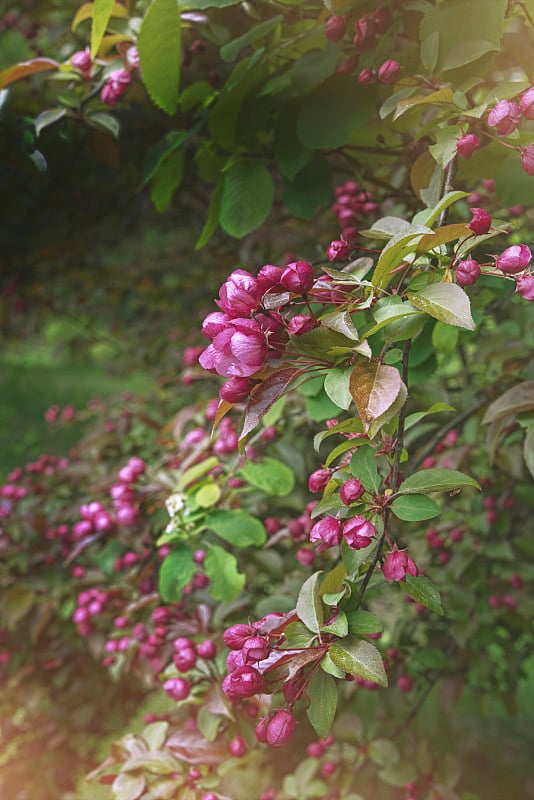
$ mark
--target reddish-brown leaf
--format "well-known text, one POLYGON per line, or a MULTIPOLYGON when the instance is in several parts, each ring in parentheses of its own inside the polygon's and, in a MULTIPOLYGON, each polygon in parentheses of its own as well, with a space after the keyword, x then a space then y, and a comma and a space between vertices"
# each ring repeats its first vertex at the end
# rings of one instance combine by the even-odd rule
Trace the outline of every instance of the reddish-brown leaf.
POLYGON ((15 81, 41 71, 56 69, 60 66, 59 62, 49 58, 40 57, 13 65, 1 71, 0 72, 0 90, 15 81))
POLYGON ((373 362, 361 362, 356 364, 351 375, 349 388, 366 432, 371 423, 383 414, 395 401, 401 388, 401 380, 399 372, 395 367, 373 362))
POLYGON ((275 371, 266 379, 254 389, 246 408, 243 426, 240 436, 241 441, 257 426, 261 419, 278 399, 285 393, 293 380, 303 371, 294 367, 284 367, 275 371))

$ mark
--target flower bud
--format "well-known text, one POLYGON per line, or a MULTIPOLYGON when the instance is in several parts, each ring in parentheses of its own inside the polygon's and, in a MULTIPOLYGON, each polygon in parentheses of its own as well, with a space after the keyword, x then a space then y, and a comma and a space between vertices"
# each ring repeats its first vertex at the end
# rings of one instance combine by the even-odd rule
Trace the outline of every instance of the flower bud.
POLYGON ((185 699, 189 696, 191 688, 190 683, 186 680, 178 677, 169 679, 163 684, 163 688, 166 694, 172 699, 176 701, 180 701, 185 699))
POLYGON ((394 84, 398 79, 400 71, 400 65, 398 61, 390 59, 384 62, 378 69, 378 79, 380 83, 387 84, 394 84))
POLYGON ((326 254, 329 261, 334 262, 346 260, 349 258, 351 252, 351 248, 344 240, 333 240, 328 247, 326 254))
POLYGON ((361 85, 368 86, 376 84, 376 77, 373 71, 369 69, 365 69, 360 72, 358 77, 358 81, 361 85))
POLYGON ((506 274, 515 274, 524 270, 530 263, 532 256, 531 252, 528 246, 524 245, 514 245, 504 250, 496 260, 496 267, 506 274))
POLYGON ((270 721, 269 716, 264 718, 260 719, 255 728, 255 735, 258 742, 263 743, 267 743, 267 728, 270 721))
POLYGON ((362 516, 355 516, 345 522, 343 526, 343 536, 349 547, 356 550, 365 548, 371 544, 372 539, 377 533, 375 526, 362 516))
POLYGON ((73 54, 71 58, 71 62, 73 67, 78 70, 83 74, 87 73, 91 70, 92 62, 91 56, 89 50, 84 50, 82 51, 78 51, 73 54))
POLYGON ((228 647, 233 650, 241 650, 247 638, 254 635, 256 631, 252 626, 244 624, 235 624, 224 631, 223 636, 223 640, 228 647))
POLYGON ((308 484, 309 491, 315 493, 322 492, 330 480, 332 474, 332 470, 327 468, 314 471, 309 477, 308 484))
POLYGON ((414 561, 409 557, 405 551, 392 550, 386 557, 382 566, 382 571, 385 578, 390 582, 403 580, 408 575, 416 576, 418 571, 414 561))
POLYGON ((229 747, 231 754, 235 757, 241 757, 245 755, 248 749, 248 747, 244 739, 239 736, 235 736, 231 741, 229 747))
POLYGON ((497 133, 502 136, 506 136, 515 131, 518 126, 521 119, 521 112, 519 107, 515 102, 506 100, 500 100, 488 114, 488 126, 496 128, 497 133))
POLYGON ((516 292, 521 295, 522 298, 528 301, 534 302, 534 276, 529 274, 525 274, 519 276, 516 280, 516 292))
POLYGON ((470 211, 472 219, 469 225, 470 230, 477 235, 483 235, 489 231, 491 224, 491 216, 486 210, 479 208, 471 208, 470 211))
POLYGON ((281 292, 283 288, 280 282, 284 269, 276 265, 266 264, 259 271, 256 279, 262 297, 267 291, 281 292))
POLYGON ((248 397, 252 386, 253 386, 253 381, 245 377, 234 376, 222 384, 219 390, 219 397, 223 400, 229 403, 235 403, 243 401, 248 397))
POLYGON ((479 148, 481 143, 479 137, 475 134, 467 134, 457 139, 457 150, 458 156, 467 160, 469 159, 474 151, 479 148))
POLYGON ((260 661, 267 658, 270 653, 270 647, 268 642, 264 637, 258 636, 252 636, 244 642, 242 650, 245 663, 248 664, 260 661))
POLYGON ((237 668, 224 678, 222 685, 222 689, 229 699, 233 702, 237 702, 243 698, 250 697, 256 694, 262 689, 263 683, 263 679, 260 673, 252 666, 244 665, 237 668))
POLYGON ((283 709, 276 712, 270 719, 266 729, 266 742, 272 746, 278 747, 283 746, 289 742, 293 735, 295 730, 295 719, 289 709, 283 709))
POLYGON ((357 478, 351 478, 343 484, 340 490, 340 498, 345 505, 349 506, 361 498, 365 491, 363 484, 357 478))
POLYGON ((530 120, 534 120, 534 86, 532 86, 524 92, 519 99, 519 107, 524 118, 530 120))
POLYGON ((467 259, 459 262, 456 268, 456 277, 457 283, 461 286, 473 285, 479 277, 481 273, 481 268, 477 261, 471 259, 467 259))
POLYGON ((326 22, 325 27, 325 35, 328 40, 336 42, 341 40, 345 35, 347 24, 346 18, 342 16, 330 16, 326 22))
POLYGON ((521 149, 521 165, 523 170, 530 176, 534 176, 534 144, 531 144, 521 149))
POLYGON ((306 293, 312 288, 314 281, 314 274, 312 266, 308 262, 302 261, 297 261, 288 264, 281 276, 280 282, 282 286, 292 292, 302 294, 306 293))

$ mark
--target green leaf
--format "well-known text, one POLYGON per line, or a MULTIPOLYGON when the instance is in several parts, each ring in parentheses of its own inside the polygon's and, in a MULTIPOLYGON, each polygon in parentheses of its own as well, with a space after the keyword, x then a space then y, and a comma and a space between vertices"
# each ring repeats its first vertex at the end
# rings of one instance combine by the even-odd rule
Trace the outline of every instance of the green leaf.
POLYGON ((415 602, 425 606, 438 615, 444 615, 440 594, 436 586, 425 576, 415 576, 407 575, 406 580, 399 582, 402 588, 415 602))
POLYGON ((182 597, 182 591, 192 578, 197 568, 193 558, 194 553, 192 549, 184 544, 179 544, 166 556, 161 565, 159 577, 159 592, 162 598, 166 602, 179 602, 182 597))
POLYGON ((528 431, 525 437, 523 449, 523 454, 526 465, 534 479, 534 427, 531 427, 528 431))
POLYGON ((432 333, 432 343, 435 351, 450 354, 454 353, 458 343, 459 335, 459 331, 457 327, 438 321, 434 326, 432 333))
POLYGON ((338 611, 334 620, 330 623, 322 626, 321 630, 324 632, 331 633, 339 637, 345 637, 349 632, 348 622, 346 614, 342 611, 338 611))
POLYGON ((517 414, 534 410, 534 381, 523 381, 506 391, 490 404, 482 420, 482 424, 489 424, 504 416, 511 414, 517 415, 517 414))
POLYGON ((21 619, 29 613, 36 599, 34 590, 30 587, 19 583, 11 586, 4 591, 1 599, 2 615, 11 631, 21 619))
POLYGON ((444 170, 447 166, 457 154, 457 139, 462 135, 463 129, 460 125, 456 126, 447 124, 446 127, 435 129, 434 136, 436 140, 435 144, 429 146, 429 150, 438 165, 444 170))
POLYGON ((456 284, 444 282, 429 285, 416 293, 408 293, 408 298, 413 305, 423 312, 445 323, 469 330, 475 330, 476 326, 471 314, 469 298, 463 289, 456 284))
POLYGON ((439 31, 433 31, 426 36, 427 37, 421 39, 420 51, 421 61, 428 75, 432 75, 438 62, 439 52, 439 31))
POLYGON ((285 178, 283 182, 284 194, 284 200, 289 211, 297 217, 301 219, 309 220, 313 218, 319 206, 329 201, 331 197, 331 171, 327 158, 316 152, 310 160, 306 159, 307 162, 292 180, 285 178))
POLYGON ((400 100, 393 116, 393 121, 395 121, 408 111, 414 108, 422 105, 449 104, 453 105, 453 91, 449 88, 443 88, 436 91, 423 95, 418 95, 400 100))
POLYGON ((416 781, 418 776, 417 770, 413 764, 406 760, 387 764, 378 774, 381 780, 391 786, 402 788, 408 783, 416 781))
POLYGON ((338 310, 321 315, 320 319, 321 325, 331 329, 340 333, 346 337, 354 341, 359 341, 359 333, 355 327, 350 314, 349 311, 339 311, 338 310))
POLYGON ((160 167, 172 152, 176 149, 182 146, 189 137, 191 133, 191 131, 175 130, 168 133, 165 138, 149 149, 145 158, 143 169, 143 182, 146 183, 152 179, 160 167))
POLYGON ((49 109, 42 112, 35 118, 34 123, 36 136, 39 136, 43 129, 53 124, 65 116, 67 112, 66 108, 61 107, 59 108, 49 109))
POLYGON ((313 154, 312 150, 304 147, 297 136, 295 127, 296 123, 293 111, 294 105, 283 107, 278 119, 273 144, 274 154, 282 175, 292 181, 296 176, 310 160, 313 154))
POLYGON ((137 42, 139 54, 141 77, 149 94, 155 105, 171 116, 176 112, 178 101, 178 90, 182 57, 181 52, 181 35, 180 12, 176 0, 152 0, 144 16, 137 42))
POLYGON ((240 472, 247 482, 271 495, 282 497, 287 495, 293 490, 295 482, 295 476, 292 470, 282 462, 271 457, 266 457, 261 461, 247 461, 241 469, 240 472))
POLYGON ((148 745, 150 750, 156 750, 161 748, 165 741, 169 727, 169 723, 166 721, 157 721, 147 725, 142 732, 142 736, 148 745))
POLYGON ((481 57, 489 52, 494 52, 499 50, 499 46, 490 41, 478 39, 476 40, 468 40, 460 42, 450 49, 444 56, 442 66, 443 71, 454 69, 477 60, 481 57))
POLYGON ((347 618, 349 629, 349 633, 360 636, 382 632, 383 630, 383 623, 373 614, 365 610, 358 610, 347 613, 347 618))
POLYGON ((220 537, 235 547, 262 546, 266 540, 266 532, 263 523, 257 518, 242 509, 233 509, 229 510, 215 510, 205 518, 205 525, 212 530, 220 537))
POLYGON ((395 235, 391 238, 383 249, 380 255, 371 280, 375 287, 385 289, 391 278, 391 270, 400 265, 404 260, 408 254, 415 251, 418 243, 423 235, 433 232, 427 225, 419 225, 413 228, 409 233, 402 233, 395 235))
POLYGON ((380 480, 376 464, 376 456, 374 448, 370 446, 361 446, 353 455, 350 462, 350 469, 352 476, 360 480, 368 491, 375 493, 379 490, 380 480))
POLYGON ((333 42, 327 42, 326 47, 319 49, 314 48, 308 51, 294 61, 292 65, 290 73, 292 82, 294 87, 298 93, 303 93, 308 90, 321 83, 335 72, 337 63, 338 49, 333 42))
POLYGON ((302 143, 312 149, 333 149, 345 145, 356 127, 365 127, 369 117, 374 111, 374 101, 370 93, 356 86, 351 77, 337 74, 331 77, 305 95, 301 103, 297 124, 297 133, 302 143), (321 108, 321 114, 316 112, 321 108))
POLYGON ((428 415, 436 413, 446 412, 455 410, 453 407, 446 403, 438 402, 432 405, 428 410, 414 413, 406 417, 405 424, 405 430, 408 430, 428 415))
POLYGON ((227 233, 235 238, 242 238, 263 223, 269 214, 274 198, 274 187, 271 177, 263 164, 250 160, 238 160, 226 174, 222 193, 220 215, 220 224, 227 233))
POLYGON ((373 315, 377 323, 371 326, 363 335, 368 338, 392 322, 406 319, 411 316, 419 315, 420 311, 413 306, 410 302, 401 300, 397 295, 391 298, 387 297, 379 300, 373 310, 373 315))
POLYGON ((400 756, 399 751, 395 744, 390 740, 382 738, 371 741, 368 747, 368 753, 371 760, 377 766, 382 766, 392 765, 399 761, 400 756))
POLYGON ((195 495, 195 503, 201 508, 211 508, 217 503, 221 496, 221 490, 218 484, 214 482, 209 482, 200 488, 195 495))
POLYGON ((352 402, 352 397, 349 386, 352 372, 352 367, 347 368, 333 368, 329 370, 325 378, 324 385, 324 389, 329 398, 341 409, 348 410, 352 402))
POLYGON ((150 193, 152 201, 159 212, 165 211, 170 204, 177 188, 183 180, 185 164, 185 150, 175 150, 166 157, 154 176, 151 182, 150 193))
POLYGON ((137 800, 144 792, 146 785, 146 780, 145 776, 141 774, 136 775, 125 772, 119 774, 114 780, 112 786, 113 795, 116 800, 137 800))
POLYGON ((371 423, 384 414, 396 400, 401 390, 401 381, 400 374, 397 368, 375 362, 368 362, 358 361, 354 367, 350 379, 350 392, 356 406, 365 431, 367 432, 371 423))
POLYGON ((296 611, 299 618, 309 629, 315 633, 319 632, 324 622, 323 606, 320 598, 319 587, 319 579, 322 573, 317 571, 305 581, 300 590, 296 606, 296 611))
POLYGON ((283 19, 283 15, 277 15, 248 29, 244 34, 224 45, 220 50, 220 55, 223 61, 230 62, 235 61, 243 48, 257 41, 272 32, 283 19))
POLYGON ((238 598, 245 586, 245 576, 238 571, 236 557, 221 547, 213 544, 208 544, 208 554, 204 562, 204 569, 210 580, 209 591, 210 596, 219 601, 230 602, 238 598))
POLYGON ((417 213, 412 220, 412 225, 422 225, 420 224, 431 226, 437 221, 443 211, 459 200, 467 196, 466 192, 458 190, 454 190, 445 194, 432 208, 425 209, 417 213))
POLYGON ((373 681, 386 688, 388 682, 381 655, 374 645, 353 635, 349 635, 343 639, 339 640, 330 647, 329 651, 332 661, 341 669, 357 677, 373 681))
POLYGON ((92 13, 91 40, 91 58, 95 59, 109 22, 115 2, 115 0, 94 0, 93 4, 92 13))
POLYGON ((457 470, 438 468, 431 468, 416 472, 407 478, 401 485, 398 490, 398 494, 403 495, 409 495, 428 494, 434 492, 450 492, 467 487, 481 488, 477 482, 467 475, 457 470))
POLYGON ((246 59, 239 62, 234 69, 220 92, 216 101, 210 109, 208 122, 209 132, 214 143, 220 147, 230 150, 234 149, 239 133, 239 117, 245 100, 262 82, 264 75, 263 70, 258 67, 254 69, 252 59, 246 59))
POLYGON ((212 194, 207 217, 199 238, 195 245, 195 249, 200 249, 207 244, 215 232, 219 224, 220 210, 224 183, 222 180, 215 188, 212 194))
POLYGON ((219 465, 218 459, 214 456, 209 456, 186 470, 180 477, 178 484, 178 490, 182 490, 194 483, 209 472, 215 467, 219 465))
POLYGON ((118 119, 112 114, 105 112, 92 112, 87 115, 87 119, 93 124, 111 134, 114 138, 118 138, 120 131, 120 124, 118 119))
POLYGON ((335 679, 320 669, 315 674, 309 683, 306 690, 310 700, 310 704, 306 712, 309 720, 317 735, 321 739, 325 739, 330 733, 335 716, 337 707, 337 688, 335 679))
POLYGON ((434 501, 430 498, 424 495, 410 495, 396 498, 391 505, 391 509, 398 518, 405 521, 421 521, 433 518, 440 515, 441 511, 441 507, 434 501))

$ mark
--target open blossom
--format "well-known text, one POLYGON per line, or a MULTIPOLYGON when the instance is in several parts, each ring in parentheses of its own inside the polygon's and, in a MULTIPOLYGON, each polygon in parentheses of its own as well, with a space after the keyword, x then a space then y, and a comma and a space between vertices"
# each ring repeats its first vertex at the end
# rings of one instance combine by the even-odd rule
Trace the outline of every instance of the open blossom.
POLYGON ((331 516, 327 516, 315 524, 310 531, 310 541, 315 542, 321 542, 318 548, 320 551, 339 544, 341 540, 341 525, 340 520, 331 516))
POLYGON ((219 298, 216 302, 220 309, 232 318, 244 317, 259 309, 261 302, 260 290, 256 279, 249 272, 239 269, 231 273, 227 280, 221 287, 219 293, 219 298))
POLYGON ((530 176, 534 176, 534 144, 531 144, 521 149, 521 165, 523 170, 530 176))
POLYGON ((532 86, 523 93, 519 99, 519 107, 523 116, 527 119, 532 120, 534 119, 534 86, 532 86))
POLYGON ((230 319, 225 328, 214 337, 213 341, 199 357, 199 363, 203 368, 226 377, 248 377, 254 374, 265 362, 267 355, 267 343, 265 334, 256 320, 248 319, 230 319))
POLYGON ((469 159, 474 151, 479 148, 481 143, 479 137, 475 134, 470 133, 458 138, 457 141, 457 152, 459 156, 467 160, 469 159))
POLYGON ((516 290, 525 300, 529 301, 534 302, 534 275, 528 274, 524 274, 519 276, 516 280, 516 290))
POLYGON ((515 102, 506 100, 500 100, 488 114, 488 126, 496 128, 497 133, 502 136, 508 135, 515 131, 519 124, 521 119, 521 111, 519 106, 515 102))
POLYGON ((496 260, 496 267, 506 274, 515 274, 524 270, 530 263, 532 256, 531 252, 528 246, 524 245, 514 245, 504 250, 496 260))
POLYGON ((349 547, 356 550, 365 548, 371 544, 373 538, 377 532, 375 526, 365 518, 360 516, 355 516, 345 522, 343 526, 343 536, 349 547))
POLYGON ((382 568, 383 575, 387 580, 391 582, 403 580, 407 575, 418 576, 418 570, 414 561, 409 557, 405 551, 399 551, 395 549, 386 555, 382 568))

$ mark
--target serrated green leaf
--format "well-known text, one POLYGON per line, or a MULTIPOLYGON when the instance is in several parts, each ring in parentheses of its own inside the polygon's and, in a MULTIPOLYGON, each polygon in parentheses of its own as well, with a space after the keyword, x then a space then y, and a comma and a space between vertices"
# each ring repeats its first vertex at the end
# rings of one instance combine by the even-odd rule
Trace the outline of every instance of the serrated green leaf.
POLYGON ((297 601, 296 607, 296 611, 299 618, 309 629, 315 633, 319 632, 324 622, 324 615, 319 590, 319 580, 322 573, 318 571, 308 578, 301 587, 297 601))
POLYGON ((282 462, 271 457, 266 457, 260 461, 247 461, 241 469, 240 472, 248 483, 264 491, 268 494, 280 497, 286 496, 293 490, 295 482, 295 476, 293 471, 286 465, 282 462))
POLYGON ((352 457, 350 463, 350 469, 352 476, 359 479, 367 490, 373 493, 377 492, 380 485, 380 479, 377 468, 375 451, 373 447, 368 445, 359 447, 352 457))
POLYGON ((182 592, 184 588, 191 580, 197 568, 193 558, 194 553, 192 549, 184 544, 179 544, 167 555, 161 564, 159 578, 159 592, 162 598, 166 602, 179 602, 182 597, 182 592))
POLYGON ((331 633, 339 637, 345 637, 349 632, 347 617, 343 611, 338 611, 333 621, 327 624, 323 625, 321 630, 324 632, 331 633))
POLYGON ((412 495, 398 497, 391 503, 391 509, 398 518, 405 521, 421 521, 430 519, 439 516, 441 512, 441 507, 434 501, 425 495, 410 494, 412 495))
POLYGON ((269 214, 274 198, 274 187, 271 177, 263 164, 247 160, 241 160, 236 162, 226 174, 223 186, 220 211, 220 224, 227 233, 235 238, 242 238, 263 223, 269 214))
POLYGON ((235 556, 217 545, 208 544, 208 554, 204 562, 204 569, 210 580, 209 591, 210 596, 219 601, 230 602, 240 596, 245 584, 245 576, 238 571, 237 560, 235 556))
POLYGON ((325 739, 330 733, 335 716, 337 707, 337 688, 335 679, 331 676, 326 674, 323 670, 318 670, 309 683, 306 690, 310 700, 310 704, 306 712, 309 720, 317 735, 321 739, 325 739))
POLYGON ((108 25, 115 2, 115 0, 94 0, 92 11, 91 40, 91 58, 95 59, 108 25))
POLYGON ((467 487, 473 487, 480 490, 480 485, 473 479, 460 471, 440 468, 431 468, 416 472, 407 478, 401 485, 398 490, 398 494, 402 495, 427 494, 434 492, 453 491, 467 487))
POLYGON ((422 225, 412 226, 412 230, 408 233, 401 233, 393 236, 382 250, 373 274, 371 280, 375 287, 385 289, 391 278, 391 270, 402 263, 408 254, 415 251, 420 240, 425 234, 432 233, 432 230, 425 224, 422 225))
POLYGON ((382 632, 383 630, 383 624, 375 615, 368 611, 361 609, 347 613, 347 618, 349 629, 349 633, 360 636, 382 632))
POLYGON ((375 682, 382 686, 386 687, 388 682, 381 655, 374 645, 353 635, 350 635, 330 646, 329 652, 333 662, 342 670, 358 677, 375 682))
POLYGON ((435 613, 439 615, 444 615, 440 594, 436 586, 425 576, 415 576, 407 575, 405 581, 401 581, 400 584, 404 591, 416 602, 428 608, 435 613))
POLYGON ((181 64, 181 28, 179 7, 176 0, 152 0, 144 16, 137 42, 142 80, 153 102, 167 114, 172 115, 176 112, 178 101, 178 92, 181 64))
POLYGON ((471 314, 469 298, 463 289, 455 283, 441 282, 428 285, 416 293, 408 293, 408 300, 421 311, 442 322, 469 330, 475 330, 476 326, 471 314))
POLYGON ((266 532, 263 523, 257 518, 242 509, 220 509, 209 514, 205 520, 205 525, 230 544, 237 547, 255 546, 259 547, 266 542, 266 532))

